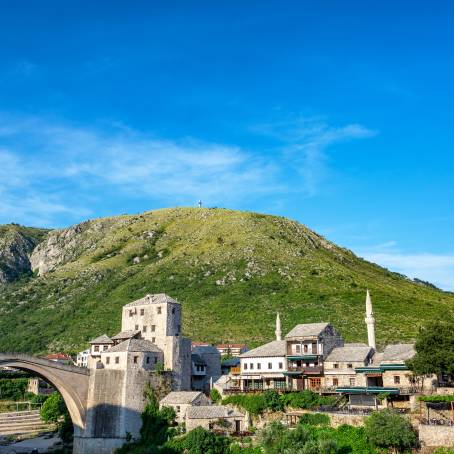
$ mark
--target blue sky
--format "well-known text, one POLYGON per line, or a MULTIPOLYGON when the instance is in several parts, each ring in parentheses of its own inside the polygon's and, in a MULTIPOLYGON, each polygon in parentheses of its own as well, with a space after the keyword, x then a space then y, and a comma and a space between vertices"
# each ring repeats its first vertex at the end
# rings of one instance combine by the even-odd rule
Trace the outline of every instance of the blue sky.
POLYGON ((451 2, 293 1, 284 2, 54 1, 30 1, 0 2, 0 223, 17 222, 28 225, 60 227, 93 217, 136 212, 168 206, 194 205, 200 197, 206 205, 278 214, 299 220, 333 241, 391 269, 422 278, 454 292, 454 146, 454 58, 454 7, 451 2))

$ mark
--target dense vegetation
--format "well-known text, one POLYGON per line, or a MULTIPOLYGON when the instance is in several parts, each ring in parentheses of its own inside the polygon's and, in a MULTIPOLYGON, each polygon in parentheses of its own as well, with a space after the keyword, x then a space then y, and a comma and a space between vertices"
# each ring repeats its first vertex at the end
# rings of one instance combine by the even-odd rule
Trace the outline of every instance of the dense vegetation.
POLYGON ((336 398, 328 396, 322 396, 309 390, 298 392, 292 392, 279 395, 276 391, 270 390, 262 393, 254 394, 241 394, 229 396, 223 399, 222 403, 227 405, 230 404, 240 407, 253 415, 258 415, 267 410, 272 411, 282 411, 286 408, 313 409, 323 405, 331 405, 335 403, 336 398))
POLYGON ((25 396, 29 380, 26 378, 16 378, 14 379, 0 379, 0 400, 15 401, 23 400, 25 396))
POLYGON ((38 352, 62 350, 72 353, 86 347, 87 341, 101 333, 113 334, 120 330, 120 306, 148 293, 164 292, 178 299, 184 306, 184 333, 199 341, 227 341, 246 342, 252 347, 273 338, 275 314, 280 311, 284 332, 301 322, 331 321, 348 341, 365 341, 364 310, 365 288, 371 289, 377 326, 377 337, 380 344, 414 338, 421 322, 443 317, 454 312, 454 295, 440 291, 422 283, 415 283, 402 276, 362 260, 349 251, 336 246, 300 224, 280 217, 219 209, 181 209, 160 210, 133 216, 122 216, 86 222, 63 231, 50 232, 34 253, 46 266, 42 271, 1 286, 0 295, 0 351, 11 350, 38 352))
POLYGON ((390 449, 399 452, 404 452, 416 446, 417 437, 408 420, 398 414, 388 410, 373 413, 371 417, 367 419, 365 427, 355 427, 344 425, 337 428, 330 427, 330 419, 326 414, 310 413, 305 414, 294 429, 289 429, 278 421, 272 422, 259 432, 256 441, 246 439, 238 440, 211 432, 199 427, 186 434, 179 434, 174 422, 175 414, 170 408, 159 410, 157 401, 152 392, 149 396, 149 402, 143 415, 143 427, 140 440, 127 442, 119 451, 120 454, 269 454, 378 454, 390 449))
POLYGON ((435 374, 448 380, 454 380, 454 317, 447 316, 440 320, 434 321, 420 328, 416 341, 415 347, 417 353, 411 360, 407 362, 408 366, 416 375, 435 374))
POLYGON ((58 432, 61 438, 65 443, 69 443, 73 437, 73 425, 65 403, 62 397, 58 392, 54 392, 44 400, 43 404, 40 411, 40 414, 43 421, 49 423, 53 423, 57 426, 58 432))

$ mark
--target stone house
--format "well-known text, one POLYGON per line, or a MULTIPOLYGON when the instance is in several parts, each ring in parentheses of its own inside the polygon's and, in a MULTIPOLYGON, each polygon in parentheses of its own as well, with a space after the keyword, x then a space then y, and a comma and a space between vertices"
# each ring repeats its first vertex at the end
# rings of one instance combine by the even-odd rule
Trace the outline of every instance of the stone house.
POLYGON ((104 334, 89 342, 90 345, 88 358, 87 359, 87 364, 89 368, 96 368, 96 363, 100 361, 101 357, 101 352, 106 351, 114 345, 114 341, 110 337, 104 334))
POLYGON ((227 433, 237 433, 247 430, 245 415, 232 408, 225 406, 211 405, 213 406, 192 406, 187 408, 185 422, 187 431, 191 431, 197 427, 202 427, 209 430, 221 431, 227 433))
POLYGON ((202 392, 194 391, 175 391, 170 393, 162 399, 159 403, 160 408, 166 407, 170 407, 174 409, 176 414, 176 421, 180 424, 184 423, 186 417, 187 409, 193 406, 207 406, 211 405, 211 400, 205 396, 202 392))
POLYGON ((239 386, 242 391, 249 391, 273 389, 285 389, 286 383, 286 378, 284 374, 286 370, 286 340, 275 340, 240 355, 240 367, 241 373, 239 377, 239 386))
POLYGON ((373 348, 361 343, 348 343, 341 347, 335 347, 328 355, 324 361, 324 375, 322 383, 322 387, 323 391, 333 390, 334 392, 338 387, 358 386, 360 382, 357 377, 356 368, 367 366, 371 363, 374 352, 373 348))
POLYGON ((324 361, 334 348, 343 346, 344 342, 341 336, 331 324, 327 323, 310 323, 297 325, 285 336, 286 348, 288 386, 294 390, 300 390, 309 389, 318 391, 322 386, 323 371, 324 361))
POLYGON ((146 371, 150 371, 155 370, 158 364, 163 364, 164 359, 164 355, 162 350, 148 340, 131 338, 106 350, 101 353, 101 363, 103 367, 107 369, 122 370, 126 369, 131 370, 138 369, 146 371))

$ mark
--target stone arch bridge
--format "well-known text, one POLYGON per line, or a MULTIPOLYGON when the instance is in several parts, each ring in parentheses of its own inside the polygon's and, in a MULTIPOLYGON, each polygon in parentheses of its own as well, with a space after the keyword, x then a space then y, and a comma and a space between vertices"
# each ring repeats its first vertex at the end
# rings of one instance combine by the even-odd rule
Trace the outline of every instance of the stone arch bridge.
POLYGON ((56 362, 20 353, 0 353, 0 366, 6 366, 34 373, 42 378, 60 392, 66 404, 75 428, 75 433, 85 430, 90 370, 74 366, 66 365, 56 362))
POLYGON ((145 403, 143 391, 147 385, 158 386, 163 378, 159 375, 152 375, 146 370, 116 370, 101 368, 88 369, 72 366, 20 353, 0 353, 0 366, 6 366, 34 373, 55 387, 63 397, 71 417, 74 427, 74 433, 73 454, 111 454, 114 449, 123 445, 129 432, 135 437, 139 436, 142 423, 141 416, 145 403))

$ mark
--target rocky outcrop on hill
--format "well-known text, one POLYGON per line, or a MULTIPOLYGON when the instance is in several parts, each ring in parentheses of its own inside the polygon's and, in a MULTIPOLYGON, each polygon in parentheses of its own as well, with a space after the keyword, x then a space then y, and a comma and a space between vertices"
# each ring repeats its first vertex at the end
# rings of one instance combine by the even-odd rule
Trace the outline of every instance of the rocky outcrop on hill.
POLYGON ((16 280, 24 274, 30 274, 32 270, 30 262, 30 255, 36 246, 41 240, 47 231, 43 229, 36 229, 28 228, 13 224, 0 226, 0 284, 12 282, 16 280))

